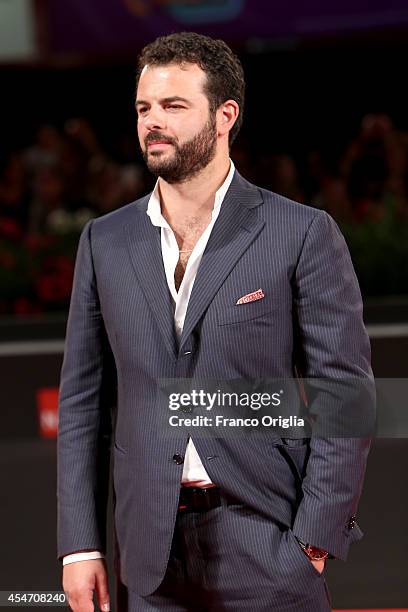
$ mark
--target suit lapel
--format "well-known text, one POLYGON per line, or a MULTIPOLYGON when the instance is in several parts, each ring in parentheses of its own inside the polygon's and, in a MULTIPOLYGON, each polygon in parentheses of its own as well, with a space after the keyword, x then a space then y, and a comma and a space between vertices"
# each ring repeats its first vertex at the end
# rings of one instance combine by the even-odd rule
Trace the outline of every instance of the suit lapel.
POLYGON ((225 279, 238 260, 260 232, 265 222, 257 216, 256 207, 264 201, 258 189, 243 179, 236 170, 230 187, 221 206, 221 210, 213 228, 200 263, 189 301, 179 348, 181 350, 184 343, 202 316, 225 279))
POLYGON ((138 205, 135 214, 130 223, 125 226, 126 239, 133 267, 149 306, 156 320, 166 347, 174 360, 177 354, 177 346, 174 328, 174 313, 173 300, 168 287, 164 269, 161 248, 161 231, 159 227, 153 226, 149 217, 146 213, 150 193, 138 205))
POLYGON ((146 212, 150 194, 145 197, 137 204, 134 216, 125 227, 126 239, 133 267, 147 301, 156 320, 169 354, 175 359, 177 354, 207 308, 226 277, 242 255, 263 228, 265 222, 258 217, 256 209, 263 201, 260 191, 244 179, 236 170, 233 180, 221 206, 221 210, 213 228, 200 263, 194 283, 188 306, 179 348, 174 328, 174 309, 173 300, 167 285, 161 249, 161 229, 153 226, 146 212))

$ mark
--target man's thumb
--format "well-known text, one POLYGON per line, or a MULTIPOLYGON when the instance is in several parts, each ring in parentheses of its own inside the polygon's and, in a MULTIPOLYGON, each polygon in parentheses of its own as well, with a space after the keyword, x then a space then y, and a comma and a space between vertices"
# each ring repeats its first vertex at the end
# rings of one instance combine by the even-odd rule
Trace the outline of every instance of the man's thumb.
POLYGON ((110 601, 108 587, 107 575, 105 571, 97 574, 95 587, 98 604, 100 608, 103 612, 110 612, 110 601))

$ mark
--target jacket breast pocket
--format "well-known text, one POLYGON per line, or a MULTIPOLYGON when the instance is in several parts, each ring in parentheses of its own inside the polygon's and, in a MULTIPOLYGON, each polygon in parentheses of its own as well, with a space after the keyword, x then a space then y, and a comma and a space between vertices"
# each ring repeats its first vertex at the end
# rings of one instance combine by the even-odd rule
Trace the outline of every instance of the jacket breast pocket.
POLYGON ((218 309, 217 316, 219 326, 220 325, 228 325, 253 320, 278 310, 278 304, 265 298, 244 304, 226 306, 218 309))

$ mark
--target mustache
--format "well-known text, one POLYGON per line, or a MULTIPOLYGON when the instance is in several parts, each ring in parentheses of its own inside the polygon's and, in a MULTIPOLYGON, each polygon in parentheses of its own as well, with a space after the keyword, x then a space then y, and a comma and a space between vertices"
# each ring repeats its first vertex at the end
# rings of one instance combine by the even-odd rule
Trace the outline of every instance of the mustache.
POLYGON ((145 143, 146 147, 148 143, 156 141, 159 141, 171 144, 175 144, 174 139, 165 136, 158 132, 151 132, 146 136, 145 141, 145 143))

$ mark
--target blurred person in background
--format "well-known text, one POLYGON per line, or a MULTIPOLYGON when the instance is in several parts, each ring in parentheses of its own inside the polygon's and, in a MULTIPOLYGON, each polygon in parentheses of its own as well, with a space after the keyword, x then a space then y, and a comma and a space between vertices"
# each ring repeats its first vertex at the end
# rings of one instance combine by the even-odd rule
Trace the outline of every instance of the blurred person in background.
POLYGON ((355 220, 360 222, 369 219, 380 220, 387 211, 387 207, 392 206, 397 213, 403 211, 406 207, 406 195, 407 149, 401 136, 395 129, 390 118, 385 114, 369 114, 363 118, 359 134, 351 143, 340 163, 341 171, 347 182, 349 195, 355 220))
POLYGON ((104 157, 101 157, 93 159, 90 165, 90 176, 88 192, 88 199, 91 205, 92 209, 98 211, 99 215, 110 211, 122 206, 124 201, 128 201, 133 199, 139 195, 143 186, 143 182, 141 174, 137 167, 121 166, 117 163, 104 157))
MULTIPOLYGON (((58 452, 58 556, 63 562, 63 587, 74 612, 92 611, 94 590, 101 609, 109 610, 106 552, 106 515, 111 440, 113 444, 113 471, 117 610, 132 612, 148 610, 326 612, 332 608, 324 574, 327 557, 346 560, 350 544, 363 536, 355 518, 370 444, 369 438, 290 438, 237 436, 229 438, 190 436, 188 431, 163 437, 157 427, 157 385, 161 378, 227 379, 292 378, 298 369, 304 377, 329 378, 356 377, 373 386, 369 341, 363 324, 361 295, 345 241, 329 214, 252 185, 237 172, 228 152, 242 124, 245 83, 241 63, 224 42, 190 32, 159 38, 144 49, 140 55, 136 100, 139 142, 147 167, 158 179, 152 194, 89 222, 82 233, 78 249, 60 386, 58 452)), ((291 162, 284 162, 284 175, 293 186, 295 175, 291 162)), ((328 398, 320 392, 312 404, 315 410, 328 398)))
POLYGON ((14 228, 14 233, 19 236, 26 230, 29 212, 29 182, 23 158, 20 153, 13 153, 6 161, 2 172, 0 176, 0 223, 5 227, 14 228))
POLYGON ((273 156, 270 171, 270 189, 289 198, 300 202, 304 202, 304 194, 301 188, 296 164, 293 158, 287 154, 278 154, 273 156))
POLYGON ((29 209, 29 214, 28 231, 32 234, 44 234, 50 231, 53 226, 53 219, 57 215, 64 213, 67 209, 64 199, 64 182, 62 174, 57 167, 47 167, 37 170, 32 189, 32 198, 29 209))
POLYGON ((320 188, 314 198, 314 203, 321 208, 327 211, 340 224, 345 223, 349 223, 353 221, 351 206, 348 194, 347 185, 343 178, 339 176, 327 174, 321 177, 320 188))
POLYGON ((63 138, 59 131, 54 125, 44 124, 38 128, 35 139, 35 143, 24 151, 24 159, 25 165, 30 176, 34 176, 41 170, 56 166, 60 159, 63 142, 63 138))

